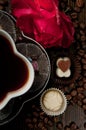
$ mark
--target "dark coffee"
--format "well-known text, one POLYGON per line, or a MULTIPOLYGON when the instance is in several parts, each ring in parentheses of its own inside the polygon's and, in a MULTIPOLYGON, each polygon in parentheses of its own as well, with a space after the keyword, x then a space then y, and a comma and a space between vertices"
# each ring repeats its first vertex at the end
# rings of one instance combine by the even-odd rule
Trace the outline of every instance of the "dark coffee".
POLYGON ((0 35, 0 102, 4 99, 7 93, 8 92, 16 90, 20 88, 25 84, 29 77, 29 72, 27 67, 24 61, 19 57, 15 54, 14 53, 13 49, 11 45, 8 40, 4 37, 0 35))

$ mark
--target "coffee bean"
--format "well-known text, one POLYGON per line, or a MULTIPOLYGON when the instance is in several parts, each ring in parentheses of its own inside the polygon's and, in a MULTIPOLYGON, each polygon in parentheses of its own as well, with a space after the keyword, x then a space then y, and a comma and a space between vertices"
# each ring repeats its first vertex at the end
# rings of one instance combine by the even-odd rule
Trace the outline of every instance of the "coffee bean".
POLYGON ((82 107, 85 111, 86 109, 86 105, 83 105, 82 107))
POLYGON ((70 125, 70 129, 72 130, 76 130, 77 128, 77 126, 75 122, 71 122, 70 125))
POLYGON ((83 69, 86 70, 86 65, 83 65, 83 69))
POLYGON ((69 86, 69 88, 73 89, 74 87, 75 89, 75 84, 73 83, 72 82, 69 86))
POLYGON ((86 36, 84 35, 81 36, 81 40, 82 42, 86 41, 86 36))
MULTIPOLYGON (((83 81, 81 79, 78 83, 78 84, 81 88, 83 85, 83 81)), ((80 89, 79 88, 79 90, 80 90, 80 89)))
POLYGON ((79 31, 81 35, 85 35, 85 31, 83 30, 81 30, 79 31))
POLYGON ((9 1, 6 0, 0 0, 0 5, 4 5, 9 1))
MULTIPOLYGON (((81 37, 80 33, 77 33, 76 36, 76 40, 79 41, 80 41, 81 37)), ((79 45, 78 47, 77 45, 77 49, 80 49, 79 45)), ((78 28, 78 25, 75 26, 78 28)))
POLYGON ((86 104, 86 96, 83 100, 83 103, 86 104))
POLYGON ((29 124, 26 125, 31 129, 33 129, 33 124, 29 123, 29 124))
POLYGON ((69 91, 69 89, 66 85, 64 88, 64 91, 68 93, 69 91))
POLYGON ((74 96, 73 98, 73 102, 76 103, 77 103, 78 99, 77 101, 77 96, 74 96))
POLYGON ((46 116, 44 119, 44 123, 48 124, 46 123, 48 123, 48 118, 46 116))
POLYGON ((40 112, 40 116, 44 116, 45 113, 44 112, 40 112))
POLYGON ((38 125, 39 128, 41 128, 45 125, 44 124, 43 122, 39 122, 38 125))
POLYGON ((79 93, 83 92, 83 88, 82 87, 78 87, 77 90, 78 94, 79 93))
POLYGON ((60 130, 63 130, 63 123, 59 121, 57 124, 57 128, 60 130))
POLYGON ((49 119, 48 124, 51 128, 53 126, 53 122, 50 120, 49 119))
POLYGON ((41 129, 42 130, 49 130, 47 128, 43 126, 41 129))
POLYGON ((83 7, 84 3, 84 0, 76 0, 76 6, 81 7, 79 8, 83 7))
POLYGON ((58 121, 58 117, 54 117, 53 119, 56 124, 58 121))
POLYGON ((86 83, 86 78, 83 78, 83 82, 86 83))
POLYGON ((78 54, 81 56, 85 55, 84 54, 84 50, 79 50, 78 54))
POLYGON ((64 130, 70 130, 70 128, 67 124, 64 128, 64 130))
POLYGON ((86 91, 86 83, 84 83, 84 88, 86 91))
POLYGON ((82 101, 78 100, 77 103, 79 106, 82 106, 82 101))
POLYGON ((85 24, 84 23, 80 23, 80 27, 81 29, 85 29, 85 24))
POLYGON ((71 100, 72 98, 73 97, 69 94, 66 95, 67 100, 71 100))
POLYGON ((76 90, 72 90, 71 92, 71 96, 76 96, 77 95, 77 91, 76 90))
MULTIPOLYGON (((85 60, 86 58, 86 53, 84 56, 85 60)), ((85 44, 85 43, 84 42, 84 44, 85 44)))
POLYGON ((86 64, 86 58, 82 58, 82 63, 85 64, 86 64))
POLYGON ((78 97, 77 95, 78 98, 83 99, 84 98, 84 94, 82 93, 78 93, 78 97))
POLYGON ((33 119, 33 123, 36 123, 37 122, 37 118, 34 117, 33 119))
POLYGON ((44 118, 44 116, 39 116, 41 117, 39 118, 43 120, 44 118))
POLYGON ((72 12, 74 13, 71 13, 71 18, 73 19, 77 19, 77 17, 78 17, 76 12, 72 12))
POLYGON ((37 117, 40 115, 36 112, 33 112, 33 114, 36 118, 37 117))
POLYGON ((75 6, 74 9, 78 14, 81 10, 78 6, 75 6))

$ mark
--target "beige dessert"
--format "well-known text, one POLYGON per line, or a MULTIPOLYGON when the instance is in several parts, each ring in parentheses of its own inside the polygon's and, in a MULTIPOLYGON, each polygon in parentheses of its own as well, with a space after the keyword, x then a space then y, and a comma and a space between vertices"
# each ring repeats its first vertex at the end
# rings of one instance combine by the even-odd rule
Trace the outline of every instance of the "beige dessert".
POLYGON ((64 95, 60 90, 55 88, 52 88, 47 90, 42 94, 41 99, 41 106, 44 112, 45 112, 49 115, 55 115, 53 116, 58 115, 63 113, 65 109, 67 104, 66 99, 64 95))
POLYGON ((71 74, 70 65, 71 67, 71 62, 69 58, 67 57, 61 58, 61 57, 57 59, 56 64, 57 68, 56 69, 56 75, 59 77, 69 77, 71 74))

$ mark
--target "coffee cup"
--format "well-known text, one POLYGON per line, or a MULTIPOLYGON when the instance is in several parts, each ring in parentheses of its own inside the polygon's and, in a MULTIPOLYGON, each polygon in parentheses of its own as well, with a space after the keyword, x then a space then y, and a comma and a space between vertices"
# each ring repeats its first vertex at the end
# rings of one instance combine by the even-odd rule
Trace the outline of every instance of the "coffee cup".
POLYGON ((17 50, 16 46, 14 41, 8 32, 2 29, 0 29, 0 110, 2 110, 11 99, 22 95, 26 93, 31 87, 33 83, 34 79, 34 70, 32 65, 28 59, 17 50))

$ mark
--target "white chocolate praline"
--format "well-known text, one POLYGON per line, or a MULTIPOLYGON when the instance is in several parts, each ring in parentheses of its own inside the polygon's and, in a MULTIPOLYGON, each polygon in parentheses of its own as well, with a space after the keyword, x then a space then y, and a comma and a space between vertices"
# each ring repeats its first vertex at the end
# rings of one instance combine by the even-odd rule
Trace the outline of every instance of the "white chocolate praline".
POLYGON ((51 111, 58 111, 61 107, 63 103, 63 99, 62 96, 58 91, 50 90, 49 92, 45 93, 44 97, 43 98, 43 104, 45 107, 47 109, 51 111))
POLYGON ((69 67, 64 73, 58 66, 58 63, 61 61, 69 61, 71 63, 70 59, 67 57, 61 58, 61 57, 57 59, 56 64, 57 68, 56 69, 56 75, 61 78, 63 77, 68 78, 66 77, 70 77, 71 73, 71 71, 69 67))
POLYGON ((56 71, 56 75, 59 77, 69 77, 71 74, 71 72, 69 68, 66 72, 63 72, 61 69, 57 68, 56 71))

